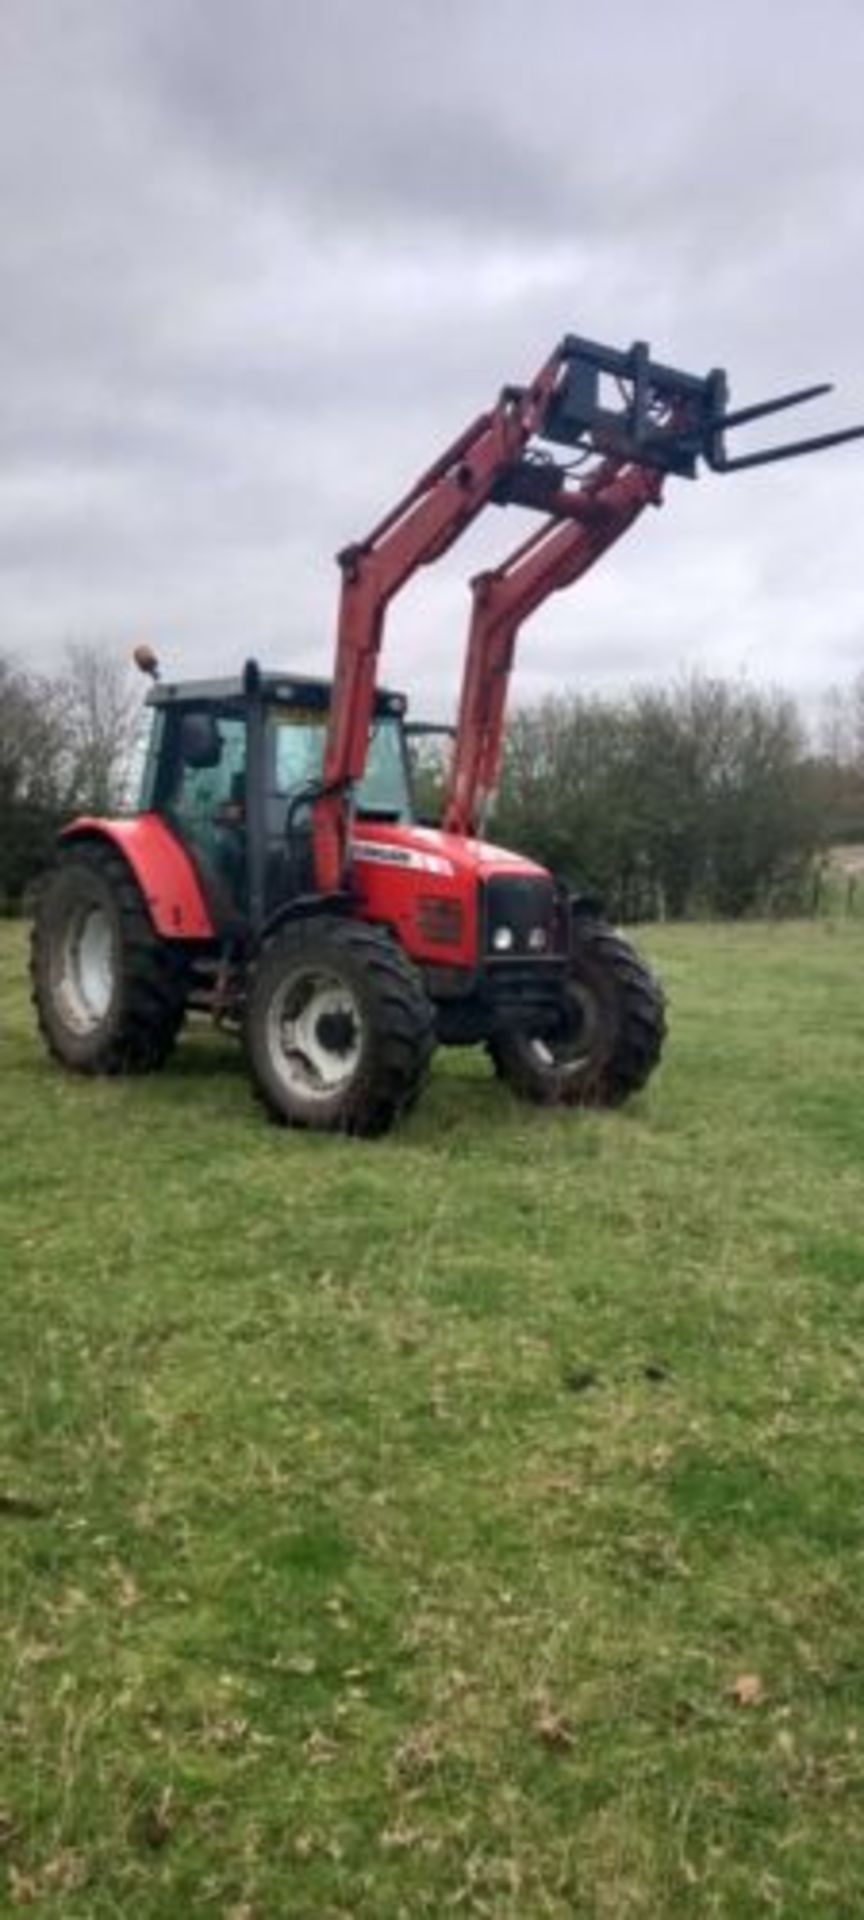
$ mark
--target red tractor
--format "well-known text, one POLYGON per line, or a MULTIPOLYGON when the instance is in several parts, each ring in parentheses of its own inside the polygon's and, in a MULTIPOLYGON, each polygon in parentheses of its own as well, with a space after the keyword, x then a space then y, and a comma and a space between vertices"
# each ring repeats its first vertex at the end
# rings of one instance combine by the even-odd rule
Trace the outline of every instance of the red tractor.
POLYGON ((165 685, 147 648, 136 657, 153 679, 154 718, 139 812, 122 820, 79 818, 66 831, 37 901, 31 974, 40 1027, 52 1055, 83 1074, 141 1072, 162 1066, 190 1008, 242 1028, 252 1081, 271 1114, 292 1125, 370 1135, 384 1132, 418 1098, 435 1044, 486 1044, 498 1073, 521 1095, 547 1104, 617 1104, 644 1085, 660 1057, 665 1028, 662 990, 630 945, 598 917, 597 906, 524 857, 479 837, 499 768, 508 680, 519 626, 551 592, 577 581, 661 495, 666 475, 695 476, 699 460, 720 471, 825 446, 862 429, 728 460, 725 430, 827 389, 819 387, 730 414, 722 372, 700 378, 654 363, 644 343, 623 352, 567 335, 528 387, 511 387, 455 441, 365 540, 341 553, 342 592, 333 682, 246 665, 238 679, 165 685), (467 656, 442 826, 420 825, 415 818, 406 748, 405 699, 375 685, 385 614, 391 599, 419 567, 438 559, 489 504, 537 509, 542 524, 500 567, 475 578, 467 656))

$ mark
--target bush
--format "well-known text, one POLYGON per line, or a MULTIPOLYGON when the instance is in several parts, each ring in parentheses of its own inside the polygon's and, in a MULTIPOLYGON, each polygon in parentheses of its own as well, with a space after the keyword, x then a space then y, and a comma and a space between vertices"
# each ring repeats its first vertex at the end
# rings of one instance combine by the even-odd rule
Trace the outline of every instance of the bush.
POLYGON ((811 776, 804 735, 794 703, 786 696, 695 678, 673 689, 636 694, 618 701, 556 697, 514 715, 506 751, 496 832, 570 879, 602 894, 610 911, 623 918, 681 917, 701 911, 736 918, 782 900, 797 911, 804 904, 813 854, 824 843, 824 810, 811 776))

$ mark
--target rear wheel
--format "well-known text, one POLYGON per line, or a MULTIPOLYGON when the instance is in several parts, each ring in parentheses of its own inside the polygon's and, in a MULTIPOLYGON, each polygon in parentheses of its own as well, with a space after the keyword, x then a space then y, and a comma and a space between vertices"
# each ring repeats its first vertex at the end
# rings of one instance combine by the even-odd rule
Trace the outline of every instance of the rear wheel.
POLYGON ((185 1010, 186 968, 182 953, 154 932, 143 897, 125 859, 109 845, 93 840, 70 843, 61 850, 56 865, 43 882, 37 902, 31 945, 32 991, 40 1029, 50 1052, 68 1067, 87 1074, 141 1073, 161 1067, 176 1038, 185 1010))
POLYGON ((616 1106, 644 1086, 660 1059, 666 1030, 664 997, 660 985, 629 944, 603 922, 585 920, 574 923, 572 954, 560 1029, 556 1034, 540 1036, 517 1028, 493 1037, 488 1047, 498 1074, 521 1096, 545 1104, 616 1106))
POLYGON ((390 937, 381 930, 355 922, 323 917, 286 926, 259 958, 250 987, 245 1018, 246 1049, 255 1089, 273 1117, 292 1126, 365 1135, 383 1134, 416 1101, 427 1074, 434 1043, 432 1009, 418 973, 390 937))

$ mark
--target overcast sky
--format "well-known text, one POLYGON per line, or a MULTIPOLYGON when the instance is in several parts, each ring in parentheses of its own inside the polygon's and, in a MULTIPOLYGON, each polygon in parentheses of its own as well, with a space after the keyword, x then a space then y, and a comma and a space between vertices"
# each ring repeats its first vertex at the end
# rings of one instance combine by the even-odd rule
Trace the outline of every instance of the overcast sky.
MULTIPOLYGON (((321 672, 329 667, 338 584, 333 552, 360 534, 505 381, 529 377, 565 330, 621 344, 648 337, 658 356, 700 372, 725 364, 737 402, 828 376, 839 393, 809 410, 808 431, 864 419, 864 7, 861 0, 607 0, 187 0, 2 0, 0 7, 0 448, 0 647, 49 668, 69 638, 95 638, 112 650, 147 637, 178 675, 232 667, 248 654, 321 672)), ((516 689, 524 700, 555 688, 603 689, 700 667, 788 685, 807 696, 864 668, 864 442, 782 468, 668 486, 667 499, 583 585, 547 605, 523 634, 516 689)), ((494 513, 406 594, 391 618, 383 677, 412 691, 412 710, 446 716, 455 697, 470 573, 522 533, 516 516, 494 513)))

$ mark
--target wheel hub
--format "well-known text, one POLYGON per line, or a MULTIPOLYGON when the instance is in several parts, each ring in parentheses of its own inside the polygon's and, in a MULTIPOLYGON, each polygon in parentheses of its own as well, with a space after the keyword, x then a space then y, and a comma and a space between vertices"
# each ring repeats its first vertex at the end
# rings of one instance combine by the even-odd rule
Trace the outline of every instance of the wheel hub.
POLYGON ((346 1008, 322 1013, 318 1019, 316 1031, 316 1040, 322 1048, 338 1056, 349 1055, 356 1040, 356 1023, 352 1011, 346 1008))
POLYGON ((356 1071, 361 1058, 363 1042, 363 1015, 350 985, 335 975, 306 971, 292 975, 274 996, 269 1015, 271 1052, 281 1078, 291 1094, 315 1098, 328 1098, 344 1090, 356 1071))
POLYGON ((569 1074, 575 1074, 583 1071, 596 1047, 600 1028, 599 1012, 596 997, 583 983, 571 979, 568 983, 566 1004, 562 1009, 555 1031, 543 1035, 533 1034, 530 1044, 537 1060, 545 1068, 556 1068, 569 1074))
POLYGON ((57 991, 70 1027, 82 1035, 91 1032, 105 1019, 110 1007, 115 985, 114 939, 111 920, 105 908, 100 905, 83 906, 72 918, 65 930, 60 947, 57 991))

